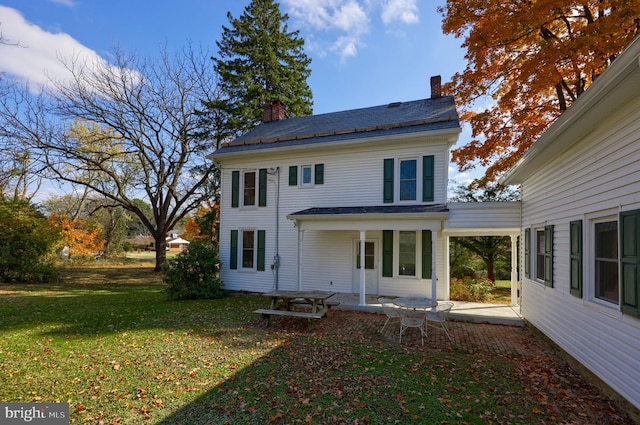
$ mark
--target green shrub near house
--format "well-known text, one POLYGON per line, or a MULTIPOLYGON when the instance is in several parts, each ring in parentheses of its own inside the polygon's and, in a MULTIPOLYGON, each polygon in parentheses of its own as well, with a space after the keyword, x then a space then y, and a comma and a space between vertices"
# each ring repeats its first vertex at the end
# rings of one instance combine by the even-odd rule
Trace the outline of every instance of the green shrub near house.
POLYGON ((219 252, 217 244, 207 239, 200 239, 192 242, 187 250, 179 254, 174 258, 168 261, 164 269, 164 282, 168 285, 167 290, 169 298, 173 300, 184 299, 213 299, 222 298, 226 295, 226 291, 222 289, 222 282, 219 276, 219 252))

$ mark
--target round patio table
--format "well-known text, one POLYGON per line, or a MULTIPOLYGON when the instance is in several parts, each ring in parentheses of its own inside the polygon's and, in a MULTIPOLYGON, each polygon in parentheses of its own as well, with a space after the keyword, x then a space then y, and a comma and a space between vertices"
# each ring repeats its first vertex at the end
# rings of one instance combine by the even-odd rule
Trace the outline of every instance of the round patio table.
POLYGON ((437 306, 437 300, 432 299, 427 297, 415 296, 407 296, 403 297, 399 297, 392 300, 394 304, 404 308, 421 309, 425 309, 437 306))

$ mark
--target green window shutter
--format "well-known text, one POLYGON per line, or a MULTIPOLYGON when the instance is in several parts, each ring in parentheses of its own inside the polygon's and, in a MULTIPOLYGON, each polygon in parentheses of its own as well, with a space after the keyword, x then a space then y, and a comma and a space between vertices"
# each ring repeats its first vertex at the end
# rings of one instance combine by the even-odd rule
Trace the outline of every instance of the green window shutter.
POLYGON ((236 208, 239 207, 239 200, 240 172, 238 171, 233 171, 232 174, 232 199, 231 204, 232 208, 236 208))
POLYGON ((530 252, 531 244, 531 229, 526 227, 524 237, 524 271, 525 277, 530 278, 531 272, 530 268, 531 264, 530 252))
POLYGON ((393 277, 393 230, 383 230, 382 255, 383 264, 382 269, 382 277, 393 277))
POLYGON ((620 245, 621 253, 620 271, 621 281, 621 311, 625 314, 635 317, 640 317, 640 239, 639 235, 640 229, 640 210, 626 211, 620 213, 620 235, 621 241, 620 245))
POLYGON ((298 172, 298 167, 296 166, 290 166, 289 169, 289 186, 295 186, 297 185, 298 177, 297 178, 298 172))
POLYGON ((429 230, 422 230, 422 279, 431 279, 432 275, 432 232, 429 230))
POLYGON ((583 246, 582 241, 582 220, 570 221, 570 294, 581 298, 583 294, 582 293, 583 282, 582 267, 583 246))
POLYGON ((230 254, 230 269, 237 269, 238 251, 238 230, 231 230, 230 254))
POLYGON ((315 171, 314 184, 319 185, 320 185, 324 183, 324 164, 316 164, 315 167, 315 171))
POLYGON ((553 225, 547 225, 544 230, 545 244, 544 263, 545 261, 544 279, 545 285, 549 287, 553 287, 553 225))
POLYGON ((392 158, 390 159, 384 159, 384 171, 383 194, 383 203, 394 203, 394 159, 392 158))
POLYGON ((258 230, 257 253, 257 271, 265 271, 265 239, 266 237, 265 230, 258 230))
POLYGON ((258 198, 258 207, 265 207, 267 204, 267 169, 259 169, 258 198))
POLYGON ((434 155, 428 156, 423 156, 423 202, 434 202, 434 155))

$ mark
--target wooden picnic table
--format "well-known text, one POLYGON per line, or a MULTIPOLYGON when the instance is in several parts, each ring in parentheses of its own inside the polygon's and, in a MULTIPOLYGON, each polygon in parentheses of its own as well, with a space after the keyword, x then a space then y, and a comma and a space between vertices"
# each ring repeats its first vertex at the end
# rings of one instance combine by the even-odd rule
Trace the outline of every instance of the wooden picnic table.
POLYGON ((271 304, 269 309, 259 309, 254 311, 270 319, 271 315, 291 316, 312 319, 318 319, 326 316, 329 309, 333 304, 327 301, 331 297, 336 294, 335 292, 323 291, 295 291, 277 290, 262 294, 263 296, 271 298, 271 304), (309 311, 293 311, 292 306, 300 304, 307 304, 311 307, 309 311))

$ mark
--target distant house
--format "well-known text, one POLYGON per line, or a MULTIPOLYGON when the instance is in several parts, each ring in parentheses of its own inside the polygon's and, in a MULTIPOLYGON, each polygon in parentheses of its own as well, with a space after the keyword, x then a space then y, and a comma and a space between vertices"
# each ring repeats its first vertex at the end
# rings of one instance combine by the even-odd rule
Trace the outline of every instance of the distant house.
POLYGON ((522 192, 522 236, 521 266, 522 289, 521 312, 526 319, 635 406, 640 408, 640 39, 636 39, 584 93, 536 142, 501 181, 506 184, 520 184, 522 192))
POLYGON ((285 106, 277 101, 265 106, 263 124, 225 145, 210 156, 221 168, 220 250, 222 279, 226 289, 264 292, 276 289, 311 289, 359 294, 361 303, 365 303, 365 294, 399 295, 417 293, 442 299, 449 298, 449 238, 453 236, 480 235, 511 235, 513 249, 512 280, 513 304, 516 300, 517 265, 515 261, 518 236, 520 232, 520 203, 457 204, 447 203, 448 171, 451 147, 456 143, 461 130, 453 96, 440 95, 440 77, 431 77, 431 98, 338 112, 286 119, 285 106))
POLYGON ((189 248, 190 242, 182 238, 174 236, 175 237, 167 237, 167 250, 174 252, 182 252, 189 248))

